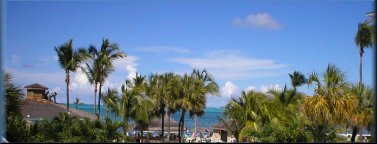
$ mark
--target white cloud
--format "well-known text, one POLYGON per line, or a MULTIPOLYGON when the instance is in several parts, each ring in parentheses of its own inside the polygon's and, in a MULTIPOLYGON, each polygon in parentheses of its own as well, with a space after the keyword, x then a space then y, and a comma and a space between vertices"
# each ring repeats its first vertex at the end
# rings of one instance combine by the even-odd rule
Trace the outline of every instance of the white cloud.
POLYGON ((166 52, 170 53, 172 52, 181 53, 188 54, 186 53, 190 53, 192 52, 188 49, 175 47, 159 46, 156 46, 152 47, 148 47, 136 49, 138 50, 148 52, 159 53, 166 52))
POLYGON ((227 81, 224 86, 223 88, 222 86, 221 95, 226 97, 230 97, 236 94, 237 94, 238 90, 238 87, 233 83, 229 81, 227 81))
POLYGON ((266 93, 270 90, 273 90, 271 89, 280 91, 283 89, 278 85, 280 84, 275 84, 273 85, 268 85, 270 86, 264 85, 262 85, 260 89, 261 92, 266 93))
POLYGON ((115 60, 114 63, 115 71, 126 72, 128 73, 127 78, 128 79, 135 78, 136 76, 137 68, 135 68, 139 65, 135 62, 137 61, 141 58, 135 56, 129 55, 127 57, 115 60))
POLYGON ((247 92, 251 90, 256 90, 256 87, 254 86, 248 86, 245 91, 247 92))
POLYGON ((279 74, 277 70, 287 66, 284 64, 279 64, 272 60, 260 59, 250 58, 235 54, 222 52, 215 52, 207 55, 203 57, 193 58, 186 58, 182 57, 178 58, 170 58, 169 60, 173 62, 189 65, 192 68, 197 68, 201 69, 205 68, 212 74, 213 74, 216 79, 229 80, 236 80, 248 78, 253 78, 270 77, 275 76, 279 74))
POLYGON ((272 29, 278 29, 282 27, 270 14, 266 13, 262 12, 264 13, 258 13, 250 15, 248 15, 245 19, 235 18, 233 22, 236 26, 245 27, 265 28, 272 29))
POLYGON ((73 91, 69 93, 73 93, 78 96, 84 96, 89 95, 93 93, 93 89, 94 89, 89 82, 85 73, 83 73, 81 69, 75 72, 72 77, 74 77, 73 78, 70 84, 70 89, 73 91))

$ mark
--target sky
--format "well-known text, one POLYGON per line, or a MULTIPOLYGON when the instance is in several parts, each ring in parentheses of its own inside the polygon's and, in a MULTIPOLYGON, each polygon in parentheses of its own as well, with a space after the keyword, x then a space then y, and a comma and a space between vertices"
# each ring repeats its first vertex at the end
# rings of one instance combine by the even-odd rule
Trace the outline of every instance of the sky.
MULTIPOLYGON (((308 75, 313 72, 323 73, 328 64, 334 64, 344 72, 347 80, 352 83, 357 83, 359 79, 359 52, 354 40, 358 23, 368 19, 367 12, 373 11, 374 0, 335 0, 331 1, 317 0, 300 1, 296 0, 277 1, 235 0, 203 0, 141 0, 107 1, 96 1, 5 1, 5 15, 4 47, 2 57, 4 69, 13 75, 13 81, 23 87, 30 84, 39 83, 58 93, 57 99, 58 103, 66 103, 65 71, 59 66, 54 48, 72 39, 74 48, 88 48, 90 44, 100 47, 102 40, 106 38, 120 46, 121 51, 125 52, 128 57, 114 61, 115 70, 105 82, 104 89, 113 88, 120 90, 120 86, 127 79, 135 77, 136 73, 147 75, 154 73, 174 72, 178 74, 191 73, 194 68, 202 69, 206 68, 218 84, 220 89, 220 96, 207 95, 207 107, 222 107, 233 97, 238 97, 243 90, 254 90, 264 92, 270 89, 281 89, 286 85, 291 88, 289 74, 296 70, 308 75)), ((71 104, 76 97, 80 98, 82 103, 93 104, 94 87, 90 85, 81 69, 71 74, 70 95, 71 104)), ((363 57, 363 82, 372 87, 374 77, 373 73, 374 49, 366 48, 363 57)), ((313 87, 305 85, 297 89, 309 95, 313 95, 313 87)))

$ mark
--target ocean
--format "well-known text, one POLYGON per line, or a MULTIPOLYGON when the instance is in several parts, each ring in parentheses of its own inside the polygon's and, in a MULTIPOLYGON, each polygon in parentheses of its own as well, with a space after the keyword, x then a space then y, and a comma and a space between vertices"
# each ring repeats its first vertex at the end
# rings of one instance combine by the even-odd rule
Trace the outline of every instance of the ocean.
MULTIPOLYGON (((198 117, 197 126, 198 128, 201 127, 209 128, 219 123, 220 122, 219 118, 222 117, 223 112, 225 108, 220 108, 206 107, 205 110, 204 114, 200 117, 198 117)), ((194 128, 195 124, 194 115, 191 119, 188 112, 186 112, 185 117, 185 123, 186 127, 190 130, 194 128)), ((77 105, 77 109, 83 110, 90 113, 94 114, 94 105, 92 104, 81 104, 77 105)), ((171 115, 171 118, 178 122, 181 114, 179 111, 171 115)), ((123 120, 119 117, 116 117, 114 113, 113 115, 110 111, 109 116, 113 121, 119 121, 123 120)), ((106 110, 105 106, 101 105, 101 117, 106 117, 106 110)), ((70 104, 70 108, 75 108, 76 106, 75 104, 70 104)))

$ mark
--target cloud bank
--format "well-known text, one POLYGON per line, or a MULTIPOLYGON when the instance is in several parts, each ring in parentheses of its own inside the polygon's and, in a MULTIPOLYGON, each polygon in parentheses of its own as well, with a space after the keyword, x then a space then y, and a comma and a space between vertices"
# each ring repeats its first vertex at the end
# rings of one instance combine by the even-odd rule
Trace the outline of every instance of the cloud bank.
POLYGON ((279 75, 278 70, 286 67, 286 64, 280 64, 272 60, 251 58, 240 55, 223 52, 215 52, 207 55, 203 57, 192 57, 194 58, 187 57, 169 58, 170 61, 173 62, 187 65, 192 68, 202 69, 206 68, 216 79, 227 80, 227 81, 232 80, 238 80, 248 78, 254 78, 271 77, 279 75))

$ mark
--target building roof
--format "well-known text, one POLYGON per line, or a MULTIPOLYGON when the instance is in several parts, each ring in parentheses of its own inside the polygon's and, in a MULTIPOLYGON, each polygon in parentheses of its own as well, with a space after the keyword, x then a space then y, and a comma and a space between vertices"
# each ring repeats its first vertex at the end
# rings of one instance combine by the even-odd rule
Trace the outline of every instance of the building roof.
POLYGON ((213 124, 212 129, 214 129, 227 130, 223 124, 221 123, 219 123, 214 125, 213 124))
MULTIPOLYGON (((61 104, 56 104, 50 101, 45 99, 40 99, 42 100, 25 100, 21 102, 21 113, 23 117, 23 118, 27 118, 28 115, 30 115, 29 120, 30 120, 51 119, 59 115, 60 112, 66 112, 66 106, 61 104)), ((70 108, 70 111, 71 115, 81 117, 87 117, 92 120, 93 120, 97 119, 95 115, 84 111, 72 108, 70 108)))
POLYGON ((40 89, 47 90, 48 88, 40 84, 36 83, 29 85, 24 87, 24 88, 31 89, 40 89))
MULTIPOLYGON (((150 122, 148 126, 148 127, 150 131, 154 131, 161 130, 161 118, 155 117, 157 118, 153 118, 150 122)), ((173 131, 178 131, 178 124, 174 119, 170 118, 170 130, 173 131)), ((164 131, 167 131, 168 127, 168 121, 169 117, 166 115, 165 114, 164 121, 164 131)), ((139 129, 138 125, 137 127, 136 125, 135 129, 139 129)))
MULTIPOLYGON (((206 132, 207 130, 207 132, 210 130, 204 127, 198 127, 197 130, 198 133, 202 132, 206 132)), ((192 128, 191 131, 194 132, 195 130, 195 128, 192 128)))

